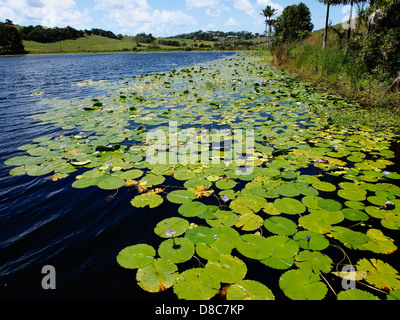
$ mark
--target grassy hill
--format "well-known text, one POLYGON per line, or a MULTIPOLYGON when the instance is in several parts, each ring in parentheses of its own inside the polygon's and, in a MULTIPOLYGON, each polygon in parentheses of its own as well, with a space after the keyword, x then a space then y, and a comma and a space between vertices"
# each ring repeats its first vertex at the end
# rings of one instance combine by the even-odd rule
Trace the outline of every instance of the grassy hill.
POLYGON ((250 40, 244 40, 239 46, 235 40, 222 39, 218 41, 208 41, 188 39, 172 39, 179 42, 181 46, 171 46, 158 44, 158 40, 171 40, 171 38, 157 38, 155 43, 151 44, 143 43, 138 44, 134 42, 132 36, 125 36, 120 40, 93 35, 87 36, 72 40, 66 40, 50 43, 42 43, 31 41, 24 41, 25 50, 32 54, 68 53, 89 53, 112 52, 137 52, 160 51, 180 51, 232 50, 244 50, 253 49, 260 46, 265 42, 264 38, 257 38, 250 40))

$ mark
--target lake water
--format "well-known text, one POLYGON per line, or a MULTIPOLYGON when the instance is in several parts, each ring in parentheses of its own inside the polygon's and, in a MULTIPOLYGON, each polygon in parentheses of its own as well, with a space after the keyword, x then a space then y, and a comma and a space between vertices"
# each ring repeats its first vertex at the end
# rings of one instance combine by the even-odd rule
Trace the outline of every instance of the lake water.
POLYGON ((151 299, 175 298, 170 293, 155 295, 145 292, 136 285, 132 272, 122 269, 116 262, 115 258, 120 249, 131 243, 152 242, 156 209, 146 216, 132 215, 132 207, 129 201, 115 201, 110 203, 105 200, 111 193, 98 190, 84 192, 71 188, 72 179, 67 178, 50 184, 41 177, 9 176, 10 167, 3 165, 6 159, 23 154, 18 147, 44 135, 56 136, 60 129, 52 126, 38 125, 37 121, 26 117, 45 111, 46 104, 35 104, 42 99, 58 97, 64 99, 99 95, 97 91, 88 86, 82 87, 71 85, 83 80, 107 80, 111 83, 131 76, 155 72, 165 72, 173 69, 223 58, 236 54, 223 52, 180 52, 176 53, 147 53, 51 55, 0 57, 0 136, 0 299, 151 299), (42 269, 47 264, 56 268, 56 290, 43 290, 41 283, 43 278, 42 269))

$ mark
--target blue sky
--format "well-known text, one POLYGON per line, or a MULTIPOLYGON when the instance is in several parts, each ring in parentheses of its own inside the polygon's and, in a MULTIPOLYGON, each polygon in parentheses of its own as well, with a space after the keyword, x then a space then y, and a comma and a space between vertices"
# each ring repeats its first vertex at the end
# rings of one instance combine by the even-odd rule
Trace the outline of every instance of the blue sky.
MULTIPOLYGON (((78 29, 84 29, 99 28, 112 31, 117 34, 134 35, 140 32, 151 33, 155 36, 163 37, 200 30, 207 31, 213 30, 230 31, 239 31, 243 30, 260 33, 264 33, 264 20, 259 12, 268 5, 278 9, 278 16, 286 6, 299 3, 302 1, 278 0, 79 0, 0 0, 0 22, 10 18, 15 24, 26 25, 39 25, 64 27, 68 25, 78 29)), ((303 1, 310 9, 315 30, 323 28, 325 23, 326 6, 316 0, 303 1)), ((349 13, 349 6, 331 7, 330 18, 334 25, 345 21, 349 13)))

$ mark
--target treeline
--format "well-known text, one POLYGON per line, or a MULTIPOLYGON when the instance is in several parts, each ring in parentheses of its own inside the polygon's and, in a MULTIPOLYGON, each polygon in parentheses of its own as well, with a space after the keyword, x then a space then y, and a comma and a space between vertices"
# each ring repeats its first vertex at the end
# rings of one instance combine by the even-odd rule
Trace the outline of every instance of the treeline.
POLYGON ((82 30, 77 30, 69 26, 62 28, 54 27, 56 28, 46 28, 40 25, 36 26, 32 26, 22 27, 20 31, 23 40, 32 41, 43 43, 50 43, 70 39, 76 39, 82 37, 86 35, 97 35, 109 38, 122 39, 122 35, 115 35, 113 32, 100 29, 82 30))
POLYGON ((195 32, 180 34, 169 38, 188 39, 208 41, 217 41, 223 38, 239 39, 244 40, 248 40, 253 39, 260 36, 258 33, 254 34, 250 32, 246 31, 233 32, 211 31, 205 31, 200 30, 195 32))

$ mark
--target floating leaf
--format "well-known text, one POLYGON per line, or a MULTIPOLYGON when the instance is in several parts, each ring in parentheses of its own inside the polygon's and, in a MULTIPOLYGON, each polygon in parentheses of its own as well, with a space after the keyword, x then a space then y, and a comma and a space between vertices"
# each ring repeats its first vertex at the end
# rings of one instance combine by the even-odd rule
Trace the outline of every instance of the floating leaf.
POLYGON ((327 256, 317 251, 312 251, 306 250, 301 252, 295 256, 295 263, 297 267, 301 269, 304 268, 308 269, 312 271, 316 274, 327 273, 331 270, 332 266, 332 260, 327 256))
POLYGON ((175 217, 171 217, 173 218, 168 218, 163 220, 157 224, 154 230, 154 232, 158 235, 163 238, 167 238, 171 237, 170 232, 168 231, 173 230, 174 232, 173 236, 177 237, 185 233, 189 226, 189 222, 186 220, 181 218, 175 217))
POLYGON ((337 211, 341 210, 342 206, 341 203, 335 200, 331 199, 321 199, 323 200, 319 200, 318 204, 320 208, 330 211, 337 211))
POLYGON ((221 179, 217 181, 215 185, 216 185, 217 188, 225 190, 226 189, 231 189, 235 187, 237 183, 233 180, 229 179, 221 179))
POLYGON ((286 218, 282 217, 272 217, 270 218, 269 218, 264 221, 264 225, 266 229, 273 233, 281 235, 292 235, 297 232, 297 225, 292 221, 286 218))
POLYGON ((227 291, 226 298, 228 300, 276 300, 271 290, 267 287, 259 282, 252 280, 242 280, 230 286, 227 291))
POLYGON ((359 210, 358 210, 351 208, 346 208, 341 210, 345 218, 352 221, 367 221, 369 218, 369 216, 365 213, 359 210))
POLYGON ((144 290, 151 292, 161 292, 167 289, 172 286, 177 274, 178 269, 176 265, 168 261, 161 259, 156 259, 148 265, 144 267, 138 269, 136 276, 137 281, 139 286, 144 290))
POLYGON ((324 283, 321 280, 319 276, 306 269, 294 269, 286 272, 280 277, 279 281, 279 285, 282 290, 286 296, 293 300, 322 300, 327 293, 328 289, 324 283))
POLYGON ((364 258, 357 262, 357 270, 361 270, 367 273, 366 281, 372 285, 384 290, 389 290, 400 289, 400 276, 397 271, 393 267, 386 263, 378 259, 372 259, 368 260, 364 258))
POLYGON ((298 232, 293 236, 293 240, 295 240, 298 244, 300 248, 310 250, 321 250, 326 249, 329 245, 329 241, 324 235, 317 233, 312 232, 305 230, 303 230, 298 232))
POLYGON ((170 261, 173 263, 182 263, 188 260, 194 255, 195 249, 193 243, 189 240, 185 238, 174 238, 163 241, 159 246, 158 251, 159 255, 162 259, 170 261))
POLYGON ((197 226, 197 227, 187 230, 185 234, 185 237, 194 243, 194 244, 203 243, 207 245, 211 244, 215 241, 217 237, 217 233, 211 228, 206 227, 202 226, 197 226))
POLYGON ((125 184, 125 180, 121 179, 120 177, 114 176, 109 176, 107 175, 102 177, 97 180, 97 186, 102 189, 107 190, 113 190, 118 189, 124 186, 125 184))
POLYGON ((395 244, 394 246, 394 240, 391 239, 383 234, 381 230, 375 229, 369 229, 366 234, 371 240, 364 244, 363 243, 363 248, 378 253, 389 254, 393 252, 398 248, 395 244))
POLYGON ((143 194, 135 196, 135 197, 131 202, 132 206, 139 208, 143 208, 147 206, 151 208, 157 207, 158 206, 163 202, 163 198, 159 195, 154 193, 149 192, 144 194, 143 194))
POLYGON ((281 258, 269 257, 269 258, 259 261, 269 267, 276 269, 282 270, 289 269, 294 263, 294 259, 293 257, 282 259, 281 258))
POLYGON ((264 237, 258 235, 250 234, 245 234, 238 239, 236 243, 236 249, 243 255, 249 258, 254 259, 260 260, 269 258, 272 254, 274 249, 270 246, 270 242, 264 237))
POLYGON ((354 288, 356 289, 349 289, 344 291, 340 291, 337 296, 337 300, 359 300, 357 301, 364 300, 379 300, 379 298, 372 294, 368 292, 358 289, 354 288))
POLYGON ((252 231, 257 229, 261 226, 262 226, 264 221, 263 220, 260 216, 253 213, 246 213, 239 215, 239 221, 234 225, 237 227, 245 231, 252 231))
POLYGON ((328 182, 320 181, 316 181, 312 183, 312 185, 315 189, 326 192, 332 192, 336 190, 336 186, 328 182))
POLYGON ((190 202, 196 198, 196 196, 193 192, 186 190, 173 190, 175 191, 171 191, 167 196, 167 198, 170 202, 178 204, 181 204, 190 202))
POLYGON ((120 251, 116 259, 119 265, 125 268, 132 269, 141 268, 146 266, 150 264, 154 259, 156 252, 154 248, 149 245, 145 244, 138 244, 136 245, 128 246, 120 251))
POLYGON ((230 203, 229 207, 235 212, 238 213, 242 214, 251 213, 256 213, 262 209, 260 208, 265 208, 268 204, 268 202, 263 198, 259 196, 253 194, 249 194, 247 193, 243 195, 238 197, 230 203))
POLYGON ((280 211, 284 213, 291 214, 299 214, 305 212, 306 208, 301 202, 295 199, 289 198, 279 198, 274 201, 274 206, 280 211))
POLYGON ((355 231, 353 231, 347 228, 339 226, 334 226, 336 227, 332 227, 331 232, 332 236, 336 239, 340 241, 347 247, 354 249, 358 249, 362 250, 365 249, 363 245, 369 241, 371 241, 369 237, 363 233, 355 231))
POLYGON ((278 259, 286 259, 295 256, 299 249, 298 243, 288 237, 284 236, 275 236, 267 237, 268 247, 272 248, 271 256, 278 259))
POLYGON ((218 261, 210 261, 206 264, 205 268, 205 272, 212 278, 224 283, 234 283, 239 281, 243 279, 247 272, 247 268, 245 263, 241 260, 239 258, 224 254, 220 254, 218 261))
POLYGON ((194 268, 185 271, 178 275, 175 280, 173 284, 173 289, 175 293, 179 299, 190 300, 208 300, 215 296, 219 290, 220 286, 220 282, 217 280, 209 276, 209 275, 204 268, 194 268))
POLYGON ((191 201, 193 202, 188 202, 183 204, 178 208, 178 212, 183 216, 188 217, 194 217, 200 215, 205 212, 207 211, 207 205, 197 201, 191 201))
POLYGON ((200 242, 196 244, 196 253, 201 257, 207 260, 215 261, 219 259, 220 254, 225 254, 230 255, 230 254, 232 250, 232 246, 226 242, 222 240, 217 238, 214 242, 208 245, 204 243, 200 242))

